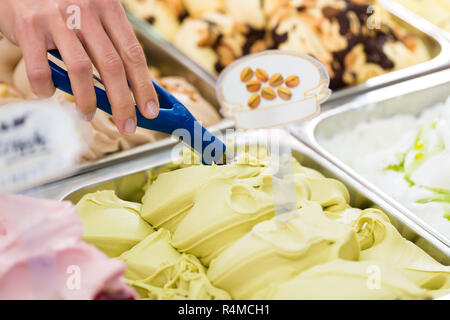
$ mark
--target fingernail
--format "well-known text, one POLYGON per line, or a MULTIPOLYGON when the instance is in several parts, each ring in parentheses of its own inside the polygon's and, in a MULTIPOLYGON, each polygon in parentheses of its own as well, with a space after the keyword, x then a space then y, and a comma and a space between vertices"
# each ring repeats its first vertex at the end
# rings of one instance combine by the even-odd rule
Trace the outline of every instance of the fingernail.
POLYGON ((124 129, 127 134, 132 134, 134 133, 136 128, 136 124, 134 119, 128 119, 125 123, 124 129))
POLYGON ((148 102, 145 107, 145 111, 147 115, 151 117, 155 117, 158 115, 159 111, 159 109, 155 101, 151 100, 153 101, 148 102))

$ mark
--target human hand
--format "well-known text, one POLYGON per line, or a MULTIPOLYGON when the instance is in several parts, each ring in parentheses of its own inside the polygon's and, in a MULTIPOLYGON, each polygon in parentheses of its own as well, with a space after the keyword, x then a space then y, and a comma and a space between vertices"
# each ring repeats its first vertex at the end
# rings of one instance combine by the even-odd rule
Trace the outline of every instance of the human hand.
POLYGON ((58 48, 67 67, 78 110, 85 120, 92 120, 96 109, 96 99, 92 74, 93 64, 99 72, 110 100, 114 122, 122 134, 131 134, 135 132, 137 122, 134 101, 143 115, 148 118, 155 118, 159 111, 159 103, 151 79, 144 53, 133 31, 119 0, 0 0, 0 31, 12 42, 21 47, 32 89, 38 97, 51 97, 55 90, 51 77, 51 71, 48 64, 47 51, 58 48), (66 22, 69 15, 67 11, 70 5, 79 7, 79 28, 70 29, 66 22), (131 92, 127 82, 127 78, 131 86, 131 92))

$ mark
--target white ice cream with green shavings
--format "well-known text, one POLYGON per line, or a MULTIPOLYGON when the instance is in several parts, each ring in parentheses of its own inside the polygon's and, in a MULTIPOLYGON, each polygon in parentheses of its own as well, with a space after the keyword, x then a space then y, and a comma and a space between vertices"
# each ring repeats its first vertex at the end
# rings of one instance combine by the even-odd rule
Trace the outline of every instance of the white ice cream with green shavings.
POLYGON ((446 102, 427 109, 417 117, 405 114, 358 124, 354 129, 341 133, 330 138, 319 138, 319 142, 328 150, 386 193, 398 201, 443 234, 450 237, 450 97, 446 102))

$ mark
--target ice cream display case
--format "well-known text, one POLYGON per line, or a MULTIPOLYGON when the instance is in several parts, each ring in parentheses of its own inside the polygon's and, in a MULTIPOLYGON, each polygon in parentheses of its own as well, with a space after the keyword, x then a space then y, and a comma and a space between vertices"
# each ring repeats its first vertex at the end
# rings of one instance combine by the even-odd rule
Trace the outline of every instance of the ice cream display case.
MULTIPOLYGON (((79 122, 86 148, 64 175, 42 180, 13 190, 19 194, 0 194, 0 237, 0 255, 13 276, 0 271, 0 299, 106 299, 129 300, 450 300, 450 37, 446 31, 445 11, 435 24, 405 10, 398 0, 120 0, 149 62, 149 71, 158 83, 175 97, 216 137, 222 148, 213 162, 204 162, 193 142, 190 149, 173 137, 139 127, 134 135, 122 136, 110 115, 98 109, 92 122, 79 122), (244 101, 250 120, 255 118, 254 108, 270 107, 276 116, 287 116, 289 123, 244 127, 225 108, 235 102, 221 95, 221 79, 218 74, 241 57, 266 50, 280 53, 305 52, 320 61, 329 76, 313 92, 324 92, 329 79, 332 93, 310 118, 294 118, 291 114, 304 109, 296 99, 284 99, 279 90, 305 83, 309 73, 294 75, 292 60, 282 60, 290 75, 252 65, 239 65, 226 88, 244 101), (82 249, 76 264, 89 267, 85 283, 97 288, 78 295, 60 279, 49 286, 44 282, 60 274, 47 265, 58 263, 52 251, 65 256, 71 247, 69 239, 76 239, 74 249, 82 249), (33 259, 41 261, 31 274, 45 290, 28 290, 27 273, 33 259), (275 99, 293 106, 286 112, 268 104, 275 99), (24 253, 19 268, 7 253, 16 251, 24 253), (28 248, 35 248, 38 255, 27 257, 28 248), (64 294, 52 296, 55 287, 64 294), (252 95, 262 100, 252 105, 252 95)), ((28 81, 21 51, 0 35, 0 90, 0 105, 35 99, 28 81)), ((75 108, 74 98, 58 90, 53 98, 64 107, 75 108)), ((69 253, 61 266, 62 275, 73 258, 69 253)), ((266 63, 277 67, 274 58, 266 63)), ((3 166, 4 173, 13 167, 3 166)))
POLYGON ((268 1, 261 5, 259 1, 197 1, 193 2, 167 1, 169 2, 124 0, 124 6, 129 9, 129 20, 140 29, 153 29, 174 46, 167 45, 172 52, 177 51, 198 67, 208 71, 213 77, 225 67, 241 56, 268 49, 275 49, 300 51, 314 56, 326 66, 331 78, 331 88, 334 92, 329 101, 347 98, 381 87, 448 67, 450 63, 449 54, 449 43, 444 32, 422 19, 418 19, 408 11, 388 1, 337 1, 333 3, 325 1, 299 2, 268 1), (380 12, 380 7, 382 12, 375 16, 369 16, 374 12, 380 12))
POLYGON ((299 126, 292 127, 293 134, 312 147, 324 157, 331 160, 355 178, 365 183, 394 207, 436 236, 446 245, 450 246, 449 186, 450 176, 449 161, 450 122, 449 114, 450 70, 447 70, 374 91, 360 96, 352 102, 335 109, 327 110, 310 122, 299 126))
POLYGON ((246 165, 230 165, 218 167, 196 166, 179 167, 171 162, 171 153, 167 151, 99 170, 91 174, 72 178, 53 186, 41 189, 38 195, 61 200, 67 200, 77 204, 86 231, 84 239, 100 248, 111 257, 119 256, 128 267, 127 282, 136 288, 141 298, 154 299, 188 298, 193 299, 229 298, 248 299, 280 299, 367 298, 437 298, 445 293, 443 282, 437 280, 440 274, 447 278, 450 248, 357 179, 349 175, 307 146, 291 136, 285 143, 292 148, 297 182, 297 200, 302 202, 302 215, 288 214, 274 217, 273 205, 266 200, 270 179, 266 179, 264 166, 251 161, 246 165), (177 259, 189 259, 197 273, 184 285, 191 289, 194 279, 202 283, 201 290, 182 291, 179 287, 167 287, 157 283, 155 279, 162 279, 155 259, 146 267, 139 260, 140 255, 147 256, 156 249, 164 258, 168 253, 160 248, 168 246, 167 241, 174 247, 177 259), (111 215, 115 207, 139 212, 142 219, 150 223, 156 230, 130 249, 116 247, 114 243, 125 245, 123 239, 116 239, 122 231, 109 232, 106 223, 97 233, 108 232, 109 236, 91 234, 89 225, 98 225, 101 219, 116 219, 111 215), (412 278, 430 291, 426 295, 393 279, 404 279, 384 264, 395 257, 407 264, 414 260, 416 273, 412 278), (367 268, 374 263, 383 269, 384 281, 390 282, 388 292, 368 290, 365 283, 367 268), (217 218, 214 214, 202 215, 201 221, 194 221, 199 214, 227 196, 229 192, 220 192, 228 188, 232 190, 227 205, 221 206, 217 218), (334 234, 328 248, 321 247, 313 233, 317 231, 320 237, 329 237, 324 230, 334 234), (253 269, 252 262, 264 267, 260 272, 245 276, 248 281, 232 281, 253 269), (347 223, 356 228, 359 244, 351 244, 356 240, 341 228, 347 223), (324 290, 295 290, 304 287, 305 282, 315 284, 324 290), (240 255, 243 247, 250 259, 243 258, 239 264, 231 258, 240 255), (245 190, 254 195, 256 201, 252 206, 245 195, 245 190), (293 269, 311 268, 295 277, 291 277, 293 269), (185 180, 193 176, 197 177, 188 184, 175 184, 177 179, 185 180), (278 234, 277 223, 286 224, 285 233, 278 234), (422 272, 431 265, 437 278, 422 272), (344 294, 337 283, 346 284, 349 288, 344 294), (298 247, 299 243, 308 244, 308 249, 298 247), (218 171, 226 175, 213 178, 218 171), (273 274, 274 269, 287 271, 273 274), (273 285, 266 288, 268 278, 273 285), (402 251, 390 254, 390 249, 402 251), (331 255, 327 258, 321 257, 327 252, 331 255), (267 263, 259 263, 255 256, 267 263), (375 258, 386 262, 375 263, 375 258), (173 192, 165 190, 169 185, 173 192), (258 187, 254 183, 267 185, 258 187), (337 251, 330 247, 339 246, 337 251), (253 185, 247 190, 246 184, 253 185))

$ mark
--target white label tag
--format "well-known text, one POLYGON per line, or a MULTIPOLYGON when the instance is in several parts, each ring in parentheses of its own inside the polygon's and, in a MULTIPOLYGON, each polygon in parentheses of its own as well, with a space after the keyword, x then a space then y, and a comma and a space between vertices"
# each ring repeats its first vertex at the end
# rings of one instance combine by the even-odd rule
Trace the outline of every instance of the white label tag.
POLYGON ((14 103, 0 108, 0 192, 13 192, 34 186, 68 173, 73 168, 85 146, 82 142, 82 131, 74 111, 54 100, 42 100, 40 101, 14 103))
POLYGON ((329 87, 329 76, 323 64, 308 55, 296 52, 274 50, 270 50, 243 57, 230 65, 220 75, 217 85, 217 95, 222 108, 221 112, 226 117, 233 118, 237 128, 248 129, 266 128, 285 125, 292 122, 308 119, 320 113, 320 104, 326 101, 331 93, 329 87))

